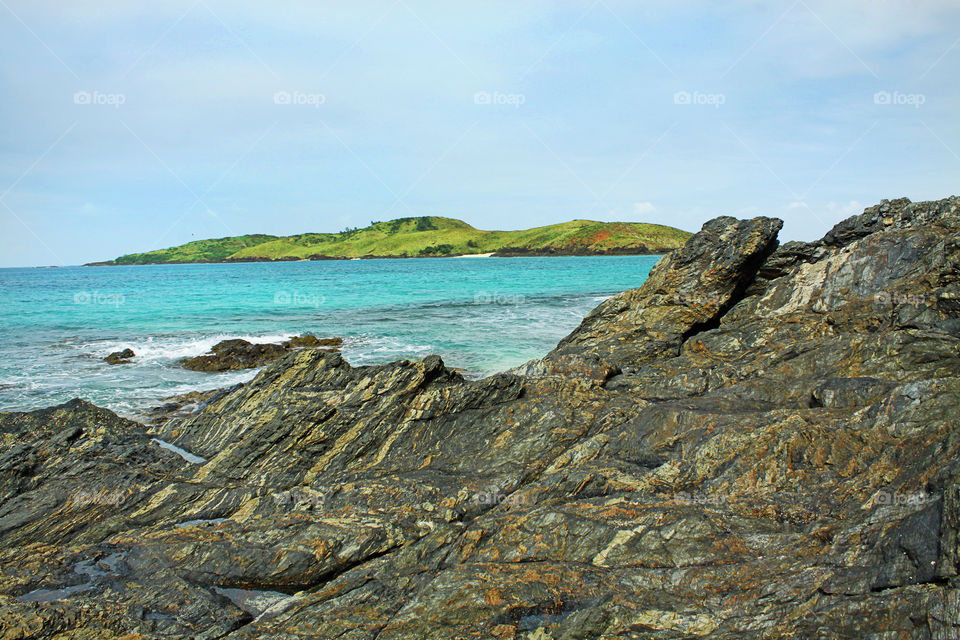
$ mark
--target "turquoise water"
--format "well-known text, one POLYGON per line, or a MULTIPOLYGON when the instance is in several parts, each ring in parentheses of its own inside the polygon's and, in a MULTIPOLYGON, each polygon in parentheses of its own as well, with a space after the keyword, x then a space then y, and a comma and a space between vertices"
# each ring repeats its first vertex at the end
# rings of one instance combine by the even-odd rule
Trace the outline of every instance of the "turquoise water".
POLYGON ((344 337, 343 355, 355 366, 440 354, 448 365, 463 368, 473 377, 493 373, 544 355, 605 297, 642 284, 658 256, 626 256, 622 257, 472 258, 95 267, 0 269, 0 410, 25 410, 59 403, 78 396, 132 417, 169 396, 193 390, 220 387, 251 379, 257 371, 216 373, 190 372, 177 366, 177 359, 204 353, 218 341, 239 336, 255 342, 274 342, 299 333, 344 337), (137 354, 132 364, 111 366, 100 360, 109 353, 127 347, 137 354))

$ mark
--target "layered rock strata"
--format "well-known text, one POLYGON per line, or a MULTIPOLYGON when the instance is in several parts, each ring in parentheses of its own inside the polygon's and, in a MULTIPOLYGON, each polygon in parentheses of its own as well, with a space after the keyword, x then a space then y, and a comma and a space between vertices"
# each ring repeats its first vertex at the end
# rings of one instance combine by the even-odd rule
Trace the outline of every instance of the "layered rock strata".
POLYGON ((680 638, 956 638, 960 632, 960 468, 960 197, 936 202, 886 201, 837 226, 818 242, 777 244, 778 220, 718 218, 657 266, 643 286, 605 301, 547 357, 508 373, 468 382, 433 356, 420 361, 354 368, 338 354, 306 349, 287 354, 240 388, 214 397, 196 414, 149 429, 81 401, 30 413, 0 414, 0 638, 325 638, 381 640, 456 638, 549 639, 680 638))

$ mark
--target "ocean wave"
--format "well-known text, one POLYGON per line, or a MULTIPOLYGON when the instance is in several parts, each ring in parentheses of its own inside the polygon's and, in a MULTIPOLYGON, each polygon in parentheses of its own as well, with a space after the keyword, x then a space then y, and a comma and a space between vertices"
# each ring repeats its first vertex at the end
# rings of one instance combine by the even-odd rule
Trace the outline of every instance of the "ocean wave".
POLYGON ((135 340, 107 339, 84 343, 79 347, 82 354, 101 358, 111 353, 127 348, 132 349, 136 355, 134 362, 143 363, 161 361, 172 361, 207 353, 219 342, 230 339, 243 339, 255 344, 278 343, 299 334, 295 333, 283 333, 259 335, 224 333, 178 336, 150 336, 135 340))
POLYGON ((379 364, 399 359, 418 359, 437 352, 437 347, 432 344, 423 344, 415 342, 410 342, 394 337, 379 337, 367 335, 345 337, 341 350, 345 359, 353 365, 379 364))

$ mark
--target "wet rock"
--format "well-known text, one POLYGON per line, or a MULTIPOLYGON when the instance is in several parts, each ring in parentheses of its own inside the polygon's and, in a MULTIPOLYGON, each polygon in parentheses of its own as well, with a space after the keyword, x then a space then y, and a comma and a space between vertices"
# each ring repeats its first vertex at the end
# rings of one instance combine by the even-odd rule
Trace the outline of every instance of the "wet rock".
POLYGON ((338 337, 321 339, 311 334, 305 334, 305 335, 293 337, 283 342, 283 346, 289 349, 309 347, 315 348, 319 347, 328 348, 332 350, 339 349, 342 345, 343 339, 338 337))
POLYGON ((181 363, 185 368, 197 371, 217 371, 240 370, 262 366, 278 358, 286 353, 287 349, 281 345, 273 344, 254 344, 242 339, 231 339, 220 342, 212 347, 211 354, 182 359, 181 363))
POLYGON ((107 362, 112 365, 129 363, 131 358, 135 357, 135 353, 129 348, 124 349, 110 354, 103 359, 107 362))
POLYGON ((255 344, 242 339, 233 339, 222 341, 214 346, 209 354, 184 359, 180 362, 185 368, 198 371, 218 371, 239 370, 260 367, 276 360, 291 350, 303 348, 325 348, 331 351, 337 350, 342 343, 342 339, 338 338, 319 339, 310 334, 292 338, 280 344, 255 344))

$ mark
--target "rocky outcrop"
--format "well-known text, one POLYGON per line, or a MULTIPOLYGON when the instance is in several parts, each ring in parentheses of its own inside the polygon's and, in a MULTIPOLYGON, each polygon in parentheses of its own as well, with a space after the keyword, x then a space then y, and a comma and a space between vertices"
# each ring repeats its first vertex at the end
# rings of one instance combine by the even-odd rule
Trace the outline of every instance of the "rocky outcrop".
POLYGON ((606 301, 548 356, 516 371, 469 382, 436 358, 354 368, 338 354, 309 349, 290 352, 238 389, 210 398, 197 413, 147 429, 80 401, 37 412, 0 414, 0 633, 3 638, 103 637, 412 639, 417 638, 585 639, 642 638, 954 638, 960 633, 960 422, 960 198, 933 203, 887 202, 837 226, 821 242, 776 244, 779 220, 712 220, 684 249, 662 259, 642 287, 606 301))
POLYGON ((131 359, 135 357, 135 353, 129 348, 122 349, 124 350, 111 353, 103 359, 103 360, 112 365, 129 363, 131 359))
POLYGON ((295 336, 283 342, 282 346, 289 350, 300 348, 326 348, 332 351, 337 350, 342 346, 343 340, 338 337, 321 339, 311 334, 307 334, 299 336, 295 336))
POLYGON ((654 268, 642 288, 624 292, 605 301, 587 316, 578 328, 561 342, 547 360, 555 360, 565 355, 595 355, 616 369, 632 369, 647 361, 676 354, 687 336, 712 327, 739 300, 764 261, 777 248, 777 234, 783 224, 779 219, 763 218, 741 221, 726 216, 709 221, 684 247, 662 259, 654 268))
POLYGON ((219 371, 238 370, 261 367, 278 359, 289 351, 302 348, 324 348, 330 351, 337 351, 342 343, 342 339, 338 338, 319 339, 312 335, 308 334, 289 339, 280 344, 264 343, 254 343, 241 339, 231 339, 222 341, 212 347, 211 353, 181 360, 182 367, 198 371, 219 371))

